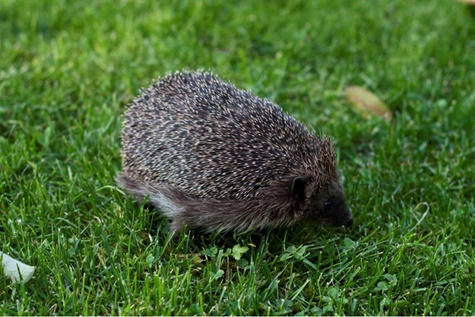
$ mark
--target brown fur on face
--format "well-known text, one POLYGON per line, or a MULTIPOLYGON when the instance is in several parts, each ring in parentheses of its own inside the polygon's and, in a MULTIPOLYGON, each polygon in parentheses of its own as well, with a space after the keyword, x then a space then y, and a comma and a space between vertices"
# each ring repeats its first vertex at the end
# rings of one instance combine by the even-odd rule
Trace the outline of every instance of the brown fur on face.
POLYGON ((307 193, 306 200, 303 207, 306 218, 320 222, 328 222, 335 226, 343 226, 350 227, 353 223, 353 218, 345 201, 345 197, 341 186, 339 182, 332 181, 319 188, 308 188, 307 193))

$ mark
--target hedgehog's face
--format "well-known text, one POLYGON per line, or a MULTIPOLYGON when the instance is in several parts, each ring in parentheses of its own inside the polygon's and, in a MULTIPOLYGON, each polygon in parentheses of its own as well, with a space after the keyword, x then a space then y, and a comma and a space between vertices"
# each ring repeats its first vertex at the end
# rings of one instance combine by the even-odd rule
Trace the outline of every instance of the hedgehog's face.
POLYGON ((343 226, 348 227, 353 224, 353 218, 345 201, 345 197, 341 186, 338 181, 330 183, 323 187, 318 188, 314 188, 303 178, 294 183, 294 187, 293 185, 294 194, 300 192, 298 199, 305 215, 320 222, 328 222, 335 226, 343 226))

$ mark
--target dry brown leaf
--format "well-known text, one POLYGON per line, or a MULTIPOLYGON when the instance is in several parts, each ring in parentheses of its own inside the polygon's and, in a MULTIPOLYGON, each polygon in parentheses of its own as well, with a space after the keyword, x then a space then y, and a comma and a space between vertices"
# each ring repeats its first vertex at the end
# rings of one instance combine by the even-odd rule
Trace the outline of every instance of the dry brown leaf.
POLYGON ((385 119, 389 121, 392 119, 392 114, 387 105, 380 100, 376 95, 366 89, 362 87, 356 86, 350 86, 346 88, 345 92, 349 102, 352 106, 355 111, 365 118, 369 118, 371 116, 377 116, 385 119))

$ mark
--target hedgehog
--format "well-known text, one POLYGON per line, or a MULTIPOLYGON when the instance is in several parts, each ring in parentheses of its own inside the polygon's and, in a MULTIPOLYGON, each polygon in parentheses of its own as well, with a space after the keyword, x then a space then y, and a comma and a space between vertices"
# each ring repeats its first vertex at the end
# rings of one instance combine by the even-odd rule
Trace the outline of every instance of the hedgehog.
POLYGON ((124 115, 122 135, 122 171, 117 178, 118 184, 140 202, 144 202, 161 211, 169 220, 169 228, 173 233, 185 228, 191 229, 198 228, 207 232, 233 231, 242 232, 267 228, 285 227, 300 223, 327 223, 337 226, 350 227, 353 223, 353 218, 348 208, 338 174, 335 154, 328 138, 315 136, 306 127, 284 112, 278 105, 267 99, 257 97, 249 91, 240 90, 209 72, 199 70, 169 73, 141 93, 129 106, 124 115))

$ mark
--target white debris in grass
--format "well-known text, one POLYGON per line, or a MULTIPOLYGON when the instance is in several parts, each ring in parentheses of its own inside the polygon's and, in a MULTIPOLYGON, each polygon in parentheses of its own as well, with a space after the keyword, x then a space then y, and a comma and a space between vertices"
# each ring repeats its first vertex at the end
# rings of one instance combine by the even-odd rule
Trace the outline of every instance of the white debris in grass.
POLYGON ((26 283, 31 279, 33 275, 35 270, 35 266, 30 266, 15 259, 4 253, 0 251, 0 257, 2 261, 3 273, 8 277, 15 283, 26 283))

